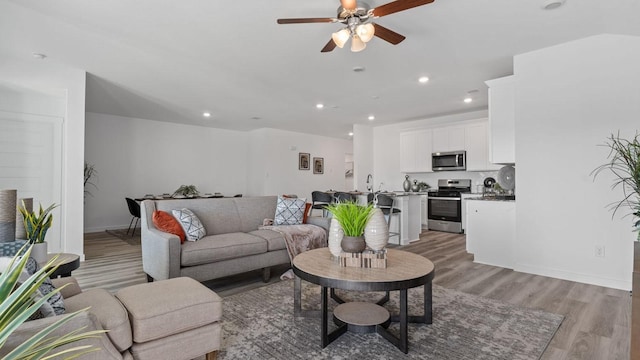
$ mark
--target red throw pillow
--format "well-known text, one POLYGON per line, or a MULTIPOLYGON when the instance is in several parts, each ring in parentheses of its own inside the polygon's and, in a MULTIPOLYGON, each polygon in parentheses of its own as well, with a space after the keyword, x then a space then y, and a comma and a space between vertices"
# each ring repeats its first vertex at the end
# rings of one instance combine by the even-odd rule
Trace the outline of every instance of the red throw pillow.
POLYGON ((160 230, 178 236, 180 239, 181 243, 184 243, 186 237, 183 229, 179 222, 170 214, 164 211, 158 210, 153 211, 152 220, 155 226, 160 230))
POLYGON ((305 224, 307 223, 308 213, 309 215, 309 210, 312 205, 312 203, 307 203, 309 202, 305 203, 305 208, 303 216, 303 222, 301 223, 305 224))

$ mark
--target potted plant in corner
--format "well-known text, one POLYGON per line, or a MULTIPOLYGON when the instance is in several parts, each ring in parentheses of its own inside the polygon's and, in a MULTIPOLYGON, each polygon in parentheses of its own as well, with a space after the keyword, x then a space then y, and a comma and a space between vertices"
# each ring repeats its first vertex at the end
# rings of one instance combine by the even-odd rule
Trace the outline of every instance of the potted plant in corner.
POLYGON ((43 263, 47 261, 47 244, 45 241, 46 234, 52 224, 53 219, 52 210, 59 205, 53 204, 44 210, 41 204, 40 204, 38 213, 27 211, 24 201, 18 209, 23 217, 28 243, 33 245, 31 255, 38 263, 43 263))
POLYGON ((338 222, 344 233, 341 244, 342 250, 346 252, 356 253, 366 250, 366 243, 364 237, 365 228, 373 210, 373 204, 364 205, 360 205, 354 201, 349 201, 345 202, 328 204, 327 209, 338 222))
MULTIPOLYGON (((622 207, 628 207, 631 211, 630 215, 634 216, 633 231, 639 231, 640 229, 640 134, 636 133, 634 139, 628 140, 612 134, 604 145, 610 149, 609 157, 610 161, 596 168, 592 173, 594 177, 603 171, 608 170, 617 178, 612 185, 612 189, 621 187, 623 192, 623 198, 619 201, 612 204, 613 215, 622 207)), ((640 232, 638 234, 638 240, 640 240, 640 232)))

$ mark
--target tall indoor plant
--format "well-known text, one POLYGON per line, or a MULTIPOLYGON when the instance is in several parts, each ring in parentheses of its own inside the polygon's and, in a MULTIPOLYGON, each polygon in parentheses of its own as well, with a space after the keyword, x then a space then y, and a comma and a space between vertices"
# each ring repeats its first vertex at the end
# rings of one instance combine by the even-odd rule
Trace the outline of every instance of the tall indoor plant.
POLYGON ((341 245, 344 252, 362 252, 366 247, 364 236, 365 228, 373 210, 373 204, 361 205, 354 201, 346 201, 348 202, 331 203, 326 208, 339 223, 344 233, 341 245))
MULTIPOLYGON (((627 207, 634 218, 633 226, 635 232, 640 230, 640 134, 637 133, 631 140, 621 138, 618 132, 618 135, 611 134, 604 145, 610 149, 609 157, 610 161, 596 168, 593 172, 594 177, 603 171, 610 171, 616 178, 612 185, 612 190, 621 186, 623 193, 623 198, 619 201, 612 203, 613 215, 622 207, 627 207)), ((638 237, 640 240, 640 231, 638 237)))

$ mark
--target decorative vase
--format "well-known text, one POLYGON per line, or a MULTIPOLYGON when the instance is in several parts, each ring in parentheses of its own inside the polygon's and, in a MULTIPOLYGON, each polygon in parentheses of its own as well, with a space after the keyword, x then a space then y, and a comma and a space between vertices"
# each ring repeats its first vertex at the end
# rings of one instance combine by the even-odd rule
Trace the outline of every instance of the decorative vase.
POLYGON ((46 263, 48 260, 48 249, 46 241, 41 243, 34 243, 31 252, 31 256, 35 259, 37 263, 42 264, 46 263))
POLYGON ((412 184, 411 186, 411 190, 414 192, 418 192, 420 190, 420 186, 418 185, 417 180, 414 180, 413 186, 412 184))
POLYGON ((338 257, 342 251, 341 242, 344 236, 344 233, 338 221, 334 218, 331 219, 328 240, 328 246, 330 251, 333 256, 338 257))
POLYGON ((411 183, 409 179, 409 175, 405 175, 405 179, 403 183, 403 188, 405 192, 409 192, 411 189, 411 183))
POLYGON ((355 253, 360 253, 366 249, 366 244, 364 236, 359 236, 355 237, 349 236, 344 236, 341 242, 341 247, 344 252, 355 253))
POLYGON ((381 250, 385 248, 388 242, 389 234, 388 226, 383 213, 381 209, 375 208, 365 228, 365 234, 364 234, 366 245, 373 250, 381 250))
POLYGON ((20 207, 24 204, 25 209, 29 212, 33 212, 33 198, 22 198, 18 200, 16 206, 16 222, 15 239, 27 239, 26 230, 24 224, 24 219, 22 215, 18 209, 20 207))
POLYGON ((15 240, 16 228, 16 212, 17 194, 17 190, 12 189, 10 190, 0 190, 0 242, 11 242, 15 240))

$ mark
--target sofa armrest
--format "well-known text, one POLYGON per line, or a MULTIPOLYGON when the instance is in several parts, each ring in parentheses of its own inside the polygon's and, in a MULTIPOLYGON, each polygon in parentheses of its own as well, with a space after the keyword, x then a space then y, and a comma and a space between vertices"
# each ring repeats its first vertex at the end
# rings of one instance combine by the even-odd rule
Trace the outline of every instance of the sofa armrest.
POLYGON ((331 218, 328 217, 310 216, 308 217, 307 218, 307 224, 310 224, 318 226, 324 228, 328 235, 329 232, 331 218))
MULTIPOLYGON (((8 338, 6 342, 0 349, 0 357, 4 356, 35 334, 55 322, 61 319, 64 315, 60 315, 36 320, 28 321, 19 326, 8 338)), ((83 360, 122 359, 122 355, 118 352, 105 333, 103 333, 94 337, 68 344, 55 349, 51 353, 51 354, 80 345, 91 345, 100 350, 87 353, 81 357, 83 360)), ((95 315, 88 312, 83 312, 53 332, 49 337, 54 336, 59 336, 84 327, 83 332, 102 329, 95 315)))
POLYGON ((152 221, 152 215, 155 210, 155 202, 150 200, 144 200, 141 209, 141 239, 143 268, 144 272, 156 280, 163 280, 180 276, 181 258, 181 243, 178 236, 160 231, 154 225, 152 221))
POLYGON ((55 278, 51 279, 52 283, 56 289, 60 289, 60 293, 63 298, 68 298, 76 295, 82 292, 82 291, 77 281, 74 277, 65 277, 61 278, 55 278))

